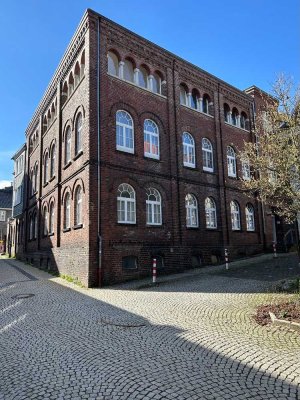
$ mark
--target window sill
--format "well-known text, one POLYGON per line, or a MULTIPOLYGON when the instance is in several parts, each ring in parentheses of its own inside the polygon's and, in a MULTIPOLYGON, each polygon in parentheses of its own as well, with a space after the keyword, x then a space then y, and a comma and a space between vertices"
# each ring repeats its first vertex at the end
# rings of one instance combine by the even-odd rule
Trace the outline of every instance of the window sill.
POLYGON ((189 230, 194 230, 199 229, 199 226, 186 226, 186 229, 189 230))
POLYGON ((197 113, 214 119, 214 116, 210 114, 204 112, 193 108, 184 104, 181 104, 179 105, 187 109, 197 113))
POLYGON ((212 169, 207 169, 203 168, 203 172, 213 174, 214 172, 214 170, 212 169))
POLYGON ((71 230, 71 228, 64 228, 63 230, 64 234, 66 232, 70 232, 71 230))
POLYGON ((36 196, 37 192, 36 190, 30 197, 30 199, 31 199, 36 196))
POLYGON ((134 149, 124 148, 120 147, 116 147, 116 149, 119 153, 120 152, 128 154, 135 155, 134 153, 134 149))
POLYGON ((146 154, 144 154, 144 158, 148 160, 157 161, 159 162, 160 161, 160 157, 158 156, 153 156, 146 154))
POLYGON ((242 230, 240 229, 233 229, 232 227, 232 232, 242 232, 242 230))
POLYGON ((48 236, 51 237, 49 236, 54 236, 54 233, 49 233, 48 236))
POLYGON ((48 180, 47 182, 43 184, 43 188, 44 188, 49 184, 48 180))
POLYGON ((80 224, 73 226, 73 230, 77 230, 83 228, 83 224, 80 224))
POLYGON ((54 175, 49 179, 49 183, 53 181, 55 179, 55 175, 54 175))
POLYGON ((163 225, 161 224, 146 224, 146 227, 153 228, 163 228, 163 225))
POLYGON ((256 233, 256 230, 246 230, 247 233, 256 233))
POLYGON ((233 180, 237 180, 239 178, 236 176, 232 176, 228 175, 228 178, 233 180))
POLYGON ((191 170, 196 170, 196 166, 195 165, 193 166, 194 165, 183 164, 183 167, 186 168, 187 168, 191 170))
POLYGON ((209 231, 216 231, 219 229, 216 227, 206 227, 205 229, 209 231))
POLYGON ((250 130, 245 129, 241 127, 237 126, 227 122, 228 121, 224 121, 225 125, 227 125, 236 129, 238 129, 244 132, 245 133, 250 133, 250 130))
POLYGON ((63 170, 67 169, 72 163, 71 161, 67 161, 69 162, 65 164, 63 168, 63 170))
POLYGON ((117 225, 121 226, 125 226, 128 225, 129 226, 136 225, 136 222, 119 222, 118 220, 117 225))
POLYGON ((74 156, 73 161, 77 160, 83 153, 83 150, 81 150, 74 156))

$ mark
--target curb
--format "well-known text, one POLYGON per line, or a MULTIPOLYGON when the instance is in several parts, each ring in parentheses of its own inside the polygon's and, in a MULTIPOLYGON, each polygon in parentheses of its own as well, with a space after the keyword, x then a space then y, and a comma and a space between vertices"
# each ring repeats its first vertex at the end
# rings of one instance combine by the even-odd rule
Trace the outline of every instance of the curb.
POLYGON ((293 330, 299 331, 300 333, 300 323, 279 319, 277 319, 274 313, 270 312, 269 313, 270 317, 273 324, 279 326, 283 326, 293 330))

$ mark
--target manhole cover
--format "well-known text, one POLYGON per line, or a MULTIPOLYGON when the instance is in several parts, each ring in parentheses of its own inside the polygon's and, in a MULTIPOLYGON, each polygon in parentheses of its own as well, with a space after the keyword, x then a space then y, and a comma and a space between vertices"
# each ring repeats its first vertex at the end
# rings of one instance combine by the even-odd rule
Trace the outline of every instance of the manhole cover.
POLYGON ((35 296, 34 294, 20 294, 12 296, 13 299, 24 299, 29 298, 35 296))
POLYGON ((127 328, 134 327, 139 327, 146 326, 146 322, 135 319, 116 318, 112 318, 106 317, 108 318, 102 318, 99 323, 103 323, 107 325, 110 325, 122 327, 129 327, 127 328))

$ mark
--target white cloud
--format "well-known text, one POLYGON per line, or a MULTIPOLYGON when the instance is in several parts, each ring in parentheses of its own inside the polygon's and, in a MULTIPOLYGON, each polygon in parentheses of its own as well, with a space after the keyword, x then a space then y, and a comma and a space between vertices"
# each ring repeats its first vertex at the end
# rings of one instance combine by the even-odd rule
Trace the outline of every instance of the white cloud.
POLYGON ((0 180, 0 189, 5 188, 3 187, 11 186, 11 181, 7 180, 0 180))

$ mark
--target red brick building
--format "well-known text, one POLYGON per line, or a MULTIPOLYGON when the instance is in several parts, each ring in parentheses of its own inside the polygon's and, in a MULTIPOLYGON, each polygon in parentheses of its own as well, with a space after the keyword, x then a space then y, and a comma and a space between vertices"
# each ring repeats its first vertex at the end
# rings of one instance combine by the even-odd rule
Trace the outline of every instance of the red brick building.
POLYGON ((26 131, 26 141, 28 152, 26 169, 28 180, 25 211, 26 225, 24 253, 18 255, 41 267, 58 269, 61 273, 76 277, 86 285, 92 286, 137 278, 150 273, 152 257, 156 256, 161 273, 181 270, 187 267, 223 261, 225 247, 230 249, 231 258, 262 252, 272 241, 269 218, 255 200, 245 196, 240 189, 240 179, 248 179, 250 171, 247 163, 242 164, 236 156, 245 141, 253 141, 253 110, 254 98, 94 12, 87 9, 26 131))

